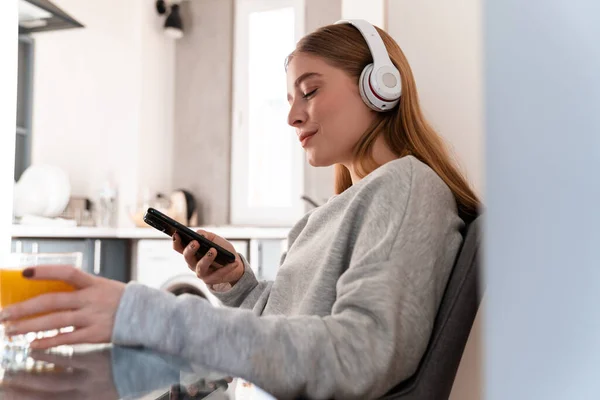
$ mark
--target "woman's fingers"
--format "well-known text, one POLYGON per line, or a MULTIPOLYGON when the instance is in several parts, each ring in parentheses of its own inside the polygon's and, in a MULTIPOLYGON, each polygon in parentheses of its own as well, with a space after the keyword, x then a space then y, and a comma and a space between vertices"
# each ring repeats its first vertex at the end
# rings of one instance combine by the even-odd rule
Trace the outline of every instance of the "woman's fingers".
POLYGON ((25 269, 23 272, 23 276, 32 280, 53 280, 66 282, 78 289, 86 288, 94 283, 94 277, 75 267, 62 265, 47 265, 43 266, 31 267, 25 269))
POLYGON ((199 248, 199 245, 197 241, 192 241, 187 245, 183 251, 183 255, 186 262, 189 266, 194 266, 198 261, 196 254, 199 248))
POLYGON ((196 232, 201 235, 205 237, 207 239, 214 242, 217 235, 214 233, 202 230, 197 230, 196 232))
POLYGON ((176 233, 172 236, 173 242, 173 249, 182 254, 185 247, 182 243, 181 240, 180 236, 176 233))
MULTIPOLYGON (((179 234, 178 233, 174 233, 172 237, 174 250, 182 254, 184 253, 185 248, 189 246, 189 242, 187 246, 183 244, 183 243, 179 234)), ((201 235, 212 241, 215 237, 216 235, 213 233, 208 232, 203 230, 197 230, 196 232, 201 235)), ((198 244, 196 241, 196 251, 198 248, 198 244)))
POLYGON ((0 322, 15 321, 31 316, 55 311, 70 310, 81 308, 81 302, 79 292, 63 292, 61 293, 53 293, 41 295, 36 297, 14 305, 5 307, 0 314, 0 322))
POLYGON ((61 333, 53 337, 47 338, 37 339, 30 344, 31 349, 46 349, 62 345, 67 345, 85 343, 101 343, 93 334, 91 328, 80 328, 82 329, 77 329, 72 332, 65 333, 61 333))
POLYGON ((212 248, 196 263, 195 268, 196 274, 200 279, 204 279, 210 272, 209 270, 215 259, 217 255, 216 249, 212 248))
MULTIPOLYGON (((197 241, 193 241, 183 248, 180 237, 177 233, 173 235, 173 248, 177 251, 183 254, 185 260, 191 270, 195 271, 197 276, 207 284, 213 284, 227 282, 237 279, 230 279, 231 276, 238 274, 234 272, 239 263, 235 262, 224 267, 214 261, 218 253, 213 247, 203 256, 199 258, 198 253, 200 245, 197 241)), ((223 239, 219 237, 214 233, 202 230, 195 231, 207 239, 223 246, 223 239)), ((225 241, 225 245, 230 244, 225 241)))
POLYGON ((239 277, 233 276, 236 274, 237 264, 230 264, 226 266, 218 269, 203 278, 203 281, 208 285, 213 285, 222 283, 226 283, 239 280, 239 277))
POLYGON ((85 274, 79 271, 73 273, 64 268, 57 268, 52 272, 53 267, 35 267, 35 276, 38 280, 50 278, 69 282, 82 289, 71 292, 48 293, 4 308, 0 313, 0 323, 4 321, 7 335, 15 335, 21 333, 52 330, 73 325, 76 329, 72 332, 63 333, 51 338, 45 338, 34 341, 31 345, 31 349, 43 349, 66 344, 89 343, 108 343, 111 339, 116 311, 125 288, 126 284, 108 279, 85 274), (91 285, 86 286, 89 281, 91 285))
POLYGON ((83 316, 75 311, 68 310, 70 311, 57 312, 35 318, 13 322, 6 326, 5 329, 6 334, 10 336, 21 334, 25 334, 29 332, 39 332, 52 330, 72 326, 80 326, 84 325, 83 316))

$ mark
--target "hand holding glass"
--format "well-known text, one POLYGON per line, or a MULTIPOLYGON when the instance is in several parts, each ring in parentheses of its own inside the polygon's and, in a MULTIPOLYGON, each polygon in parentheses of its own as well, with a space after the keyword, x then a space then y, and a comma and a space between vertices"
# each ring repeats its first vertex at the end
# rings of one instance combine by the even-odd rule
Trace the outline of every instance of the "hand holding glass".
MULTIPOLYGON (((67 283, 61 281, 43 280, 31 280, 23 277, 23 271, 29 267, 41 267, 49 265, 66 265, 81 268, 82 262, 82 253, 40 253, 36 254, 14 253, 0 259, 0 310, 12 305, 44 294, 62 292, 71 292, 76 289, 67 283)), ((26 356, 30 343, 35 339, 55 335, 58 331, 34 332, 14 336, 10 336, 10 325, 4 326, 0 333, 3 359, 7 357, 22 357, 26 356)))

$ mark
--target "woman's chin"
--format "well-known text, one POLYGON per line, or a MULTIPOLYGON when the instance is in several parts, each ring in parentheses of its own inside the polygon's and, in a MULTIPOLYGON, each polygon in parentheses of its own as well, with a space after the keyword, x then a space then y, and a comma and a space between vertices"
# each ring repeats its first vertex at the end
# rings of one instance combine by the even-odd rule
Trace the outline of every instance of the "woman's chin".
POLYGON ((306 153, 307 160, 309 164, 313 167, 326 167, 332 165, 334 164, 328 160, 329 159, 323 157, 319 157, 318 154, 315 153, 314 149, 309 149, 306 153))

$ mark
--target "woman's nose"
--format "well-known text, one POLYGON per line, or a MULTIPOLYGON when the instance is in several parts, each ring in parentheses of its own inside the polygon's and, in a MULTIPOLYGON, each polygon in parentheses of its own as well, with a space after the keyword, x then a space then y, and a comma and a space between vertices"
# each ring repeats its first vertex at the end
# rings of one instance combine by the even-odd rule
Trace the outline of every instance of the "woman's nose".
POLYGON ((306 118, 306 113, 297 106, 293 105, 292 106, 288 115, 288 124, 293 127, 297 127, 300 126, 306 122, 307 116, 306 118))

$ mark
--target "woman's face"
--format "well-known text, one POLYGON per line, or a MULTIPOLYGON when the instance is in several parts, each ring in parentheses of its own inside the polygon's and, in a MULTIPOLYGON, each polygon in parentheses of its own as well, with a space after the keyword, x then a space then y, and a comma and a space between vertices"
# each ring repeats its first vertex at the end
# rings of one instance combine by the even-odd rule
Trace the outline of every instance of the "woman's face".
POLYGON ((375 119, 375 113, 364 104, 360 96, 357 82, 343 71, 330 65, 317 56, 300 53, 292 57, 287 69, 287 84, 288 100, 291 107, 288 117, 288 124, 295 128, 300 142, 306 152, 309 163, 313 166, 327 166, 339 163, 346 165, 352 163, 354 146, 375 119))

